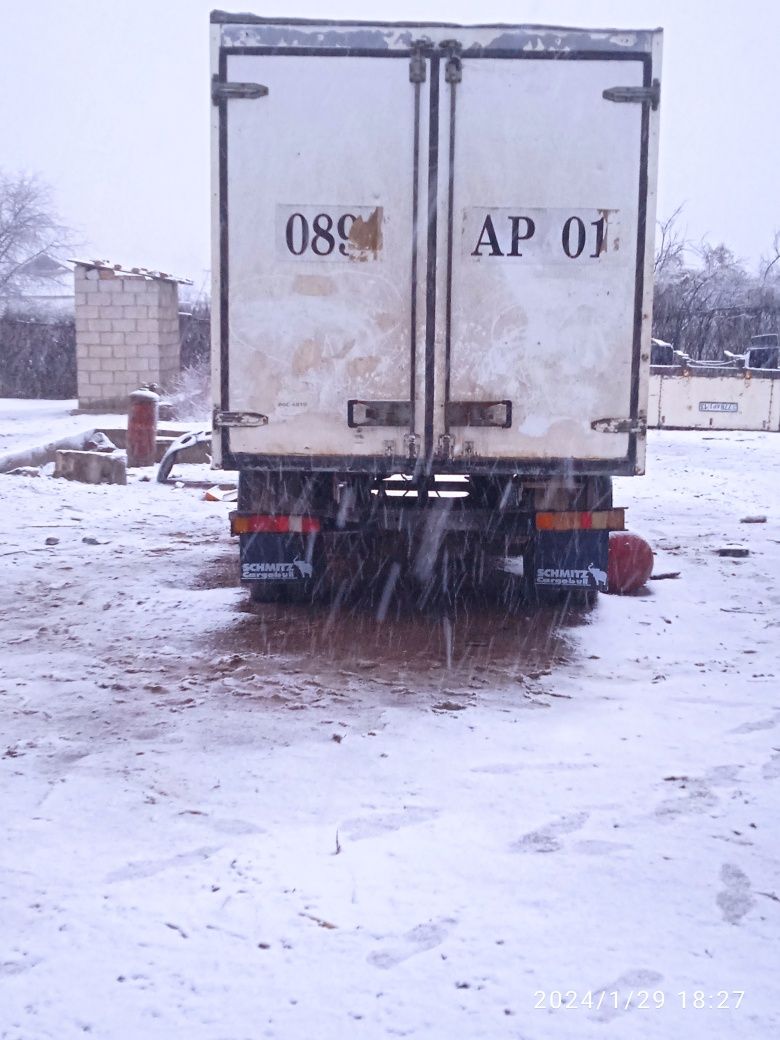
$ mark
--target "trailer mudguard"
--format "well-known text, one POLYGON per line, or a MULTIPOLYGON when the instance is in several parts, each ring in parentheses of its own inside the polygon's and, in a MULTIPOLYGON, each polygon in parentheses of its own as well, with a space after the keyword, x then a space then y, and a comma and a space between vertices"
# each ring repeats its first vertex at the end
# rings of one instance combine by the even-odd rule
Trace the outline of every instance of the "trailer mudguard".
POLYGON ((240 571, 241 581, 299 583, 310 581, 314 578, 314 548, 317 534, 284 533, 253 533, 240 535, 240 571))
POLYGON ((533 582, 538 587, 577 588, 606 592, 608 563, 609 531, 576 530, 564 532, 539 532, 536 537, 533 560, 533 582))

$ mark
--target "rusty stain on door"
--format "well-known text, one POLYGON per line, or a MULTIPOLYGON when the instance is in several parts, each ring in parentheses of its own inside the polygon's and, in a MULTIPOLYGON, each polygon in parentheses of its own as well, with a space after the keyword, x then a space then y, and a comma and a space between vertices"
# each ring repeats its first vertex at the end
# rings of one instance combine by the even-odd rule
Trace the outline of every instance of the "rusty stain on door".
POLYGON ((366 220, 359 216, 355 218, 350 228, 348 239, 350 247, 348 255, 353 259, 364 261, 368 259, 368 254, 372 254, 375 260, 382 247, 382 230, 383 208, 378 206, 366 220))

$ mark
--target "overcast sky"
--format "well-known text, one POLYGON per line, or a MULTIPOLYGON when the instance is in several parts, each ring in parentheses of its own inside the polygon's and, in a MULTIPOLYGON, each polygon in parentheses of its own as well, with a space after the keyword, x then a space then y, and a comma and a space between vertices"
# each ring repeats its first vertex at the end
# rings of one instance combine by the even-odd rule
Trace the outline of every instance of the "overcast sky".
MULTIPOLYGON (((218 5, 200 0, 26 0, 0 0, 0 142, 0 165, 7 171, 38 172, 54 187, 61 220, 78 230, 86 256, 173 271, 202 283, 209 264, 209 10, 218 5)), ((450 0, 296 0, 295 4, 248 2, 220 5, 227 10, 249 10, 261 15, 393 20, 537 23, 629 28, 665 28, 659 214, 664 217, 684 202, 684 223, 691 238, 726 243, 753 268, 770 247, 774 231, 780 228, 780 131, 777 120, 780 0, 480 0, 479 4, 450 0)))

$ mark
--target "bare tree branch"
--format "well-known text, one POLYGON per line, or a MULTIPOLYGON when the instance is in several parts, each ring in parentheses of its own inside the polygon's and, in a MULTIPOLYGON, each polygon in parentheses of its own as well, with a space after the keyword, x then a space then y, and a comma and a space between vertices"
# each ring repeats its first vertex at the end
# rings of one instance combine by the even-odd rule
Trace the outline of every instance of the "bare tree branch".
MULTIPOLYGON (((18 296, 23 290, 26 278, 25 269, 31 262, 45 255, 68 252, 72 244, 72 232, 61 224, 55 211, 50 188, 37 177, 24 174, 13 175, 0 171, 0 297, 18 296)), ((35 276, 37 280, 55 276, 55 271, 49 274, 44 270, 37 270, 35 276)))
POLYGON ((761 258, 764 265, 762 280, 765 284, 772 268, 780 261, 780 230, 774 232, 772 248, 772 254, 771 258, 761 258))
POLYGON ((665 221, 657 221, 656 251, 654 263, 654 276, 657 280, 673 270, 679 270, 683 265, 684 252, 688 246, 688 242, 677 226, 684 207, 681 203, 665 221))

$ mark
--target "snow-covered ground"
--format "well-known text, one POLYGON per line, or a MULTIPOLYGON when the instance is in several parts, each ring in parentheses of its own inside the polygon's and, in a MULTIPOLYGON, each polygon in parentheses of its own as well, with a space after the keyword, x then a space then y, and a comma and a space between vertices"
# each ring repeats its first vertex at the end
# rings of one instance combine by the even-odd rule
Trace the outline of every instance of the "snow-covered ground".
MULTIPOLYGON (((406 616, 379 624, 368 609, 333 615, 326 607, 249 607, 235 582, 236 550, 227 534, 227 505, 202 501, 202 491, 133 480, 127 487, 87 486, 44 478, 0 476, 2 644, 0 675, 0 1037, 9 1040, 65 1040, 86 1035, 113 1040, 297 1040, 410 1036, 427 1039, 775 1038, 780 1031, 777 936, 780 932, 777 813, 780 784, 780 512, 777 488, 778 434, 651 433, 648 477, 618 482, 616 502, 629 506, 630 526, 654 543, 658 570, 682 572, 632 598, 603 597, 591 614, 503 614, 498 607, 462 604, 452 627, 451 664, 445 623, 433 616, 406 616), (718 557, 713 550, 737 540, 752 550, 743 561, 718 557), (766 524, 740 524, 749 514, 766 514, 766 524)), ((92 425, 91 419, 63 432, 55 414, 36 445, 92 425)))
POLYGON ((88 415, 76 413, 78 403, 75 399, 61 401, 0 398, 0 456, 39 446, 94 429, 116 428, 126 422, 126 417, 114 414, 88 415))

